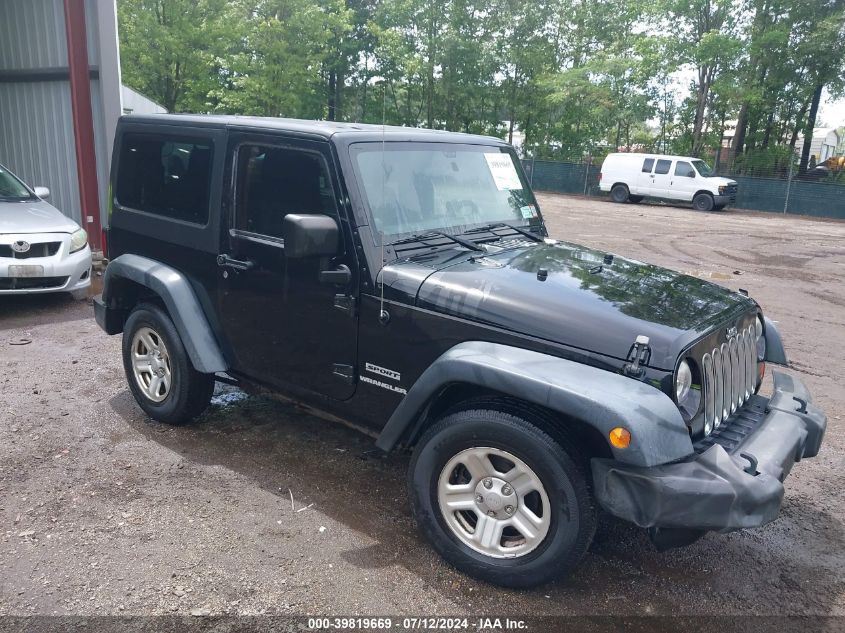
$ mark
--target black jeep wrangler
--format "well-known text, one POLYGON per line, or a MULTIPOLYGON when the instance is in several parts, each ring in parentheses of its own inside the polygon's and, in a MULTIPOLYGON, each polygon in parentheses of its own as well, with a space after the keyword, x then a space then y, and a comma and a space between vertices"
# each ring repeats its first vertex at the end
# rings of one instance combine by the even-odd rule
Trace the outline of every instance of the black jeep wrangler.
POLYGON ((409 491, 421 531, 451 564, 479 578, 515 588, 535 585, 573 570, 592 540, 599 508, 648 529, 658 548, 687 544, 708 530, 724 532, 763 525, 777 517, 784 492, 783 481, 795 462, 818 453, 827 421, 799 380, 775 371, 773 397, 757 395, 767 363, 787 363, 780 335, 751 298, 693 277, 548 238, 540 211, 512 148, 498 139, 415 129, 243 117, 159 115, 122 117, 117 128, 112 173, 107 267, 102 296, 95 301, 96 320, 108 334, 123 333, 123 360, 129 386, 140 407, 155 420, 178 425, 204 412, 218 378, 292 398, 373 434, 380 449, 410 448, 409 491))

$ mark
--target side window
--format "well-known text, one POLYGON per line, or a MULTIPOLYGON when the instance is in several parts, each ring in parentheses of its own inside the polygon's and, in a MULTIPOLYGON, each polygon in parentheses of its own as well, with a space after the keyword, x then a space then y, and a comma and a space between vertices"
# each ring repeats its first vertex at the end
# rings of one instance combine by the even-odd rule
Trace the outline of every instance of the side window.
POLYGON ((126 134, 122 140, 115 196, 120 205, 158 215, 202 225, 208 223, 209 192, 213 151, 211 142, 177 137, 165 138, 141 134, 126 134))
POLYGON ((694 177, 695 173, 690 163, 682 161, 677 161, 675 169, 675 176, 684 177, 694 177))
POLYGON ((664 160, 662 159, 657 161, 655 170, 655 174, 659 174, 664 175, 669 173, 671 168, 672 160, 664 160))
POLYGON ((651 158, 644 159, 642 170, 643 173, 651 173, 655 163, 655 159, 651 158))
POLYGON ((237 157, 237 177, 235 191, 235 228, 241 231, 279 238, 283 237, 283 218, 290 213, 337 215, 337 211, 325 161, 319 154, 287 148, 249 144, 239 146, 237 157))

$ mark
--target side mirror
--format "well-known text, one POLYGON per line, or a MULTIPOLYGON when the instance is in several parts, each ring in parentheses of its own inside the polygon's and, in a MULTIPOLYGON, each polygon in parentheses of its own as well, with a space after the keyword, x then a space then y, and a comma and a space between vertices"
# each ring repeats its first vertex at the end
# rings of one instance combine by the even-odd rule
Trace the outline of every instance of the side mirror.
POLYGON ((691 178, 695 179, 696 177, 696 173, 694 172, 692 172, 688 174, 688 177, 691 178))
POLYGON ((324 257, 337 255, 339 240, 339 228, 336 220, 326 215, 316 214, 289 214, 284 217, 283 229, 285 256, 289 258, 324 257))
POLYGON ((50 192, 49 188, 41 186, 34 187, 34 192, 36 196, 42 199, 50 198, 50 192))

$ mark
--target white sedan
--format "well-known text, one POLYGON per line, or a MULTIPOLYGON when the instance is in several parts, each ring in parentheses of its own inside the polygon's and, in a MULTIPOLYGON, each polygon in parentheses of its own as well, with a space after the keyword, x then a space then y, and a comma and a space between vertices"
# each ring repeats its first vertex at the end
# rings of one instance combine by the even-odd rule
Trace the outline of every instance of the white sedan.
POLYGON ((55 292, 69 292, 78 298, 85 296, 91 283, 91 254, 86 231, 44 200, 49 194, 49 190, 43 187, 30 188, 0 163, 0 295, 55 292))

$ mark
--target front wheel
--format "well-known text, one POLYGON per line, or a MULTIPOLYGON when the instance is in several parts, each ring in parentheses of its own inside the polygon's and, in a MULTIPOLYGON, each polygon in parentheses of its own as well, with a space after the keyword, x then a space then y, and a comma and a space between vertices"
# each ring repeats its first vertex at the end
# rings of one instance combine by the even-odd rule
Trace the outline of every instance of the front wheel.
POLYGON ((165 311, 153 304, 141 304, 131 312, 124 327, 122 351, 125 372, 131 392, 142 409, 153 419, 168 424, 179 424, 189 421, 207 408, 213 392, 215 379, 213 375, 200 373, 195 370, 173 323, 165 311))
POLYGON ((596 513, 584 462, 576 449, 557 441, 526 418, 495 408, 459 410, 444 417, 429 430, 417 445, 410 465, 409 482, 415 516, 422 532, 442 556, 458 569, 472 576, 498 585, 517 588, 536 586, 571 572, 587 550, 595 530, 596 513))
POLYGON ((705 193, 698 193, 693 200, 693 207, 697 210, 707 212, 714 210, 714 200, 711 194, 705 193))

